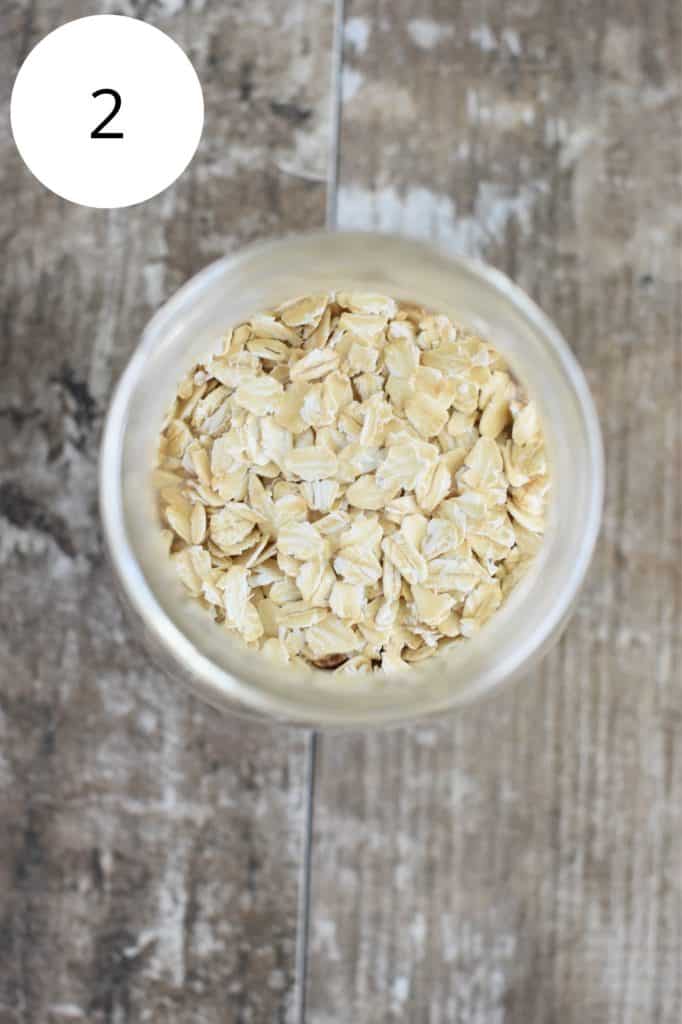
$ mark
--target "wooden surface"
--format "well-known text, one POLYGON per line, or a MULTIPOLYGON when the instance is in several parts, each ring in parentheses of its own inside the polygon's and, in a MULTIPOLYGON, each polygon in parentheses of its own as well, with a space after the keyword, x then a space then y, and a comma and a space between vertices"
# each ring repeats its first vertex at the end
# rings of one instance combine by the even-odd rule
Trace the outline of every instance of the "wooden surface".
POLYGON ((440 1024, 676 1024, 682 1017, 682 493, 682 392, 680 211, 682 196, 682 10, 678 1, 565 3, 428 0, 417 7, 409 0, 349 0, 346 5, 338 216, 341 226, 371 225, 422 234, 489 260, 512 274, 558 322, 585 368, 602 417, 609 468, 605 524, 591 576, 572 624, 556 652, 516 691, 437 726, 387 735, 321 739, 317 762, 308 1009, 314 1024, 351 1020, 440 1024))
MULTIPOLYGON (((46 193, 21 164, 2 119, 0 462, 0 1024, 299 1022, 305 965, 305 1020, 317 1024, 408 1022, 415 1024, 677 1024, 682 1017, 682 14, 678 0, 587 2, 444 0, 346 0, 345 6, 301 0, 163 2, 117 6, 167 29, 189 51, 205 88, 206 124, 201 148, 186 175, 161 197, 131 210, 107 213, 78 209, 46 193), (299 911, 299 874, 308 835, 306 737, 218 719, 151 669, 120 617, 102 552, 95 503, 97 441, 107 397, 149 313, 196 269, 240 241, 324 223, 326 202, 340 225, 400 229, 485 258, 510 272, 561 326, 585 368, 602 417, 609 466, 605 524, 591 576, 566 637, 537 672, 514 691, 438 725, 369 736, 322 737, 316 750, 307 956, 295 957, 305 922, 299 911), (343 63, 335 60, 343 15, 343 63), (332 115, 340 89, 340 125, 332 115)), ((2 103, 27 50, 54 25, 93 10, 93 5, 19 0, 0 13, 2 103)))
POLYGON ((240 4, 127 4, 116 11, 146 16, 185 46, 202 80, 206 105, 205 135, 191 166, 174 187, 141 207, 107 213, 75 207, 46 192, 24 168, 11 142, 7 117, 11 84, 24 54, 50 29, 73 17, 93 13, 93 4, 38 1, 4 5, 1 12, 2 180, 0 232, 3 242, 0 401, 0 814, 0 1024, 90 1024, 279 1022, 294 1013, 298 883, 303 828, 306 739, 304 735, 251 727, 223 718, 183 694, 151 667, 122 620, 104 557, 96 507, 96 468, 100 428, 109 393, 151 312, 193 272, 242 241, 325 222, 331 84, 327 60, 332 41, 332 9, 300 0, 282 2, 276 32, 269 4, 255 0, 240 4))

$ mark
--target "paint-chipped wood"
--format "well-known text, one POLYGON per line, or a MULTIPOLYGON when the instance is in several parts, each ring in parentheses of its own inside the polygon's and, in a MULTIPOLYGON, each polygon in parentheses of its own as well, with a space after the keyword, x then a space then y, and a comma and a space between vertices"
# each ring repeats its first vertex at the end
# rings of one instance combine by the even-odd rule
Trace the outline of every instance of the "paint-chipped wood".
POLYGON ((104 557, 96 507, 97 446, 107 398, 149 314, 195 270, 246 240, 325 223, 332 12, 331 6, 294 2, 90 4, 22 1, 5 5, 0 14, 1 180, 0 229, 3 247, 0 398, 0 1015, 1 1024, 41 1024, 163 1021, 167 1024, 284 1021, 293 1015, 298 878, 304 807, 305 737, 224 720, 184 694, 152 668, 122 619, 104 557), (196 159, 175 186, 144 205, 111 213, 75 207, 46 192, 22 165, 9 136, 9 91, 20 61, 41 36, 68 19, 98 12, 138 14, 171 33, 190 53, 203 85, 206 104, 205 132, 196 159))
POLYGON ((437 726, 369 736, 322 737, 318 750, 309 955, 308 1019, 318 1024, 347 1020, 441 1024, 633 1024, 682 1018, 682 531, 682 344, 681 340, 682 20, 678 2, 481 3, 477 0, 346 0, 338 215, 341 226, 380 227, 418 234, 486 259, 511 273, 560 324, 586 371, 601 414, 607 451, 608 481, 604 528, 588 584, 566 637, 537 672, 514 691, 437 726))
MULTIPOLYGON (((423 235, 497 263, 518 279, 560 324, 585 367, 603 417, 609 473, 605 527, 589 583, 567 636, 538 672, 512 693, 437 726, 370 737, 324 737, 317 762, 307 1020, 320 1024, 349 1020, 529 1024, 675 1022, 682 1016, 682 757, 681 423, 680 205, 682 102, 682 15, 673 0, 556 4, 519 0, 503 5, 473 0, 346 0, 339 211, 341 226, 385 227, 423 235)), ((149 313, 195 269, 246 239, 323 223, 330 133, 331 3, 140 3, 97 8, 148 17, 183 43, 201 74, 207 103, 206 131, 197 157, 178 185, 140 208, 108 214, 78 209, 48 195, 25 171, 9 139, 7 108, 13 74, 30 47, 57 23, 93 11, 92 4, 19 1, 0 13, 3 276, 0 394, 0 1019, 3 1024, 74 1021, 293 1021, 297 883, 304 805, 304 739, 220 719, 183 695, 151 668, 122 621, 103 559, 94 503, 97 437, 108 395, 149 313)))

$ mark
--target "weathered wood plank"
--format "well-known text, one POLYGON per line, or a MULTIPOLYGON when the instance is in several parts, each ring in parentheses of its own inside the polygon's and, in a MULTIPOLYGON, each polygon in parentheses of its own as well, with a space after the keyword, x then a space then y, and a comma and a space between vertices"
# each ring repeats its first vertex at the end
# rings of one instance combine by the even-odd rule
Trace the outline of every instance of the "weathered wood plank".
POLYGON ((682 1016, 682 698, 681 449, 682 346, 680 333, 681 231, 682 24, 679 4, 669 0, 558 4, 519 0, 502 5, 468 0, 428 0, 417 8, 407 0, 347 0, 339 206, 341 226, 378 226, 418 234, 485 258, 510 272, 558 321, 587 371, 602 417, 609 462, 605 528, 588 585, 565 639, 533 676, 511 693, 436 726, 388 734, 321 738, 318 756, 308 1006, 314 1024, 348 1020, 505 1024, 673 1022, 682 1016))
POLYGON ((108 213, 74 207, 45 192, 24 168, 9 137, 8 104, 13 77, 28 49, 53 27, 75 16, 113 10, 111 4, 23 2, 5 5, 0 16, 2 135, 0 234, 3 244, 0 404, 0 621, 0 1020, 2 1024, 135 1021, 200 1022, 284 1021, 293 1015, 298 870, 303 828, 305 738, 221 719, 179 691, 151 667, 123 622, 104 560, 96 508, 96 462, 100 428, 109 393, 150 313, 191 273, 244 240, 325 222, 332 9, 300 0, 284 3, 126 3, 115 10, 149 18, 186 46, 203 83, 206 105, 205 134, 194 162, 175 187, 140 207, 108 213))

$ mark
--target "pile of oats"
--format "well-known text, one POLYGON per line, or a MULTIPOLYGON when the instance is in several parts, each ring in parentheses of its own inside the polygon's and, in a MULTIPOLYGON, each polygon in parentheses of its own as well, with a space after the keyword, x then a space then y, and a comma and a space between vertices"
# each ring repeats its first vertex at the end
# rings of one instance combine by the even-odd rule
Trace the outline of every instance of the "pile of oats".
POLYGON ((163 426, 156 473, 169 550, 185 587, 218 622, 272 659, 344 671, 399 670, 469 637, 494 614, 541 544, 549 480, 542 432, 535 405, 527 400, 497 351, 486 341, 442 317, 380 295, 338 292, 297 299, 238 326, 222 340, 222 351, 186 376, 163 426))

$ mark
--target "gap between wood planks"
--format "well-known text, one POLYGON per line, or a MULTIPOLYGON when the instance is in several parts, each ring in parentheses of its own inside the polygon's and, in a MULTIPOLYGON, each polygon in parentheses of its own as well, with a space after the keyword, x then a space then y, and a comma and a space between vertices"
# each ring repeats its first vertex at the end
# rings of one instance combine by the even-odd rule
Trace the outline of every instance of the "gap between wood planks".
MULTIPOLYGON (((294 1021, 298 1024, 305 1024, 311 902, 311 881, 316 769, 318 738, 316 731, 312 730, 309 734, 306 751, 304 827, 299 883, 295 967, 295 987, 296 999, 294 1021)), ((331 97, 329 158, 327 176, 326 226, 328 230, 335 230, 337 226, 339 167, 341 139, 341 81, 343 61, 344 15, 345 0, 334 0, 334 23, 332 45, 331 74, 332 78, 331 97)))

